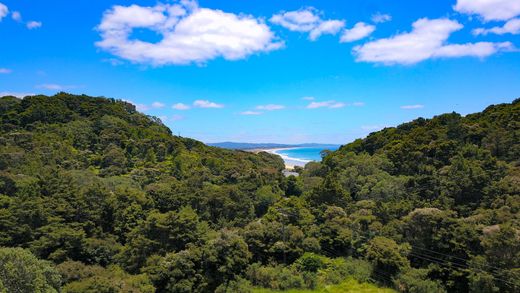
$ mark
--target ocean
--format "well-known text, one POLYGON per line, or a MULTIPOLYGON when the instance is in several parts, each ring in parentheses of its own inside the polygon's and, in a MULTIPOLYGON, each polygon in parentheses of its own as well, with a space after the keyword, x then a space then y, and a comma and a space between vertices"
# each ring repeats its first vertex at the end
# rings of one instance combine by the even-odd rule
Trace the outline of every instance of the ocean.
MULTIPOLYGON (((282 157, 287 165, 298 166, 303 166, 307 163, 313 161, 321 161, 321 152, 326 149, 322 148, 304 147, 298 148, 278 149, 272 152, 282 157)), ((326 148, 329 150, 335 150, 338 148, 326 148)))

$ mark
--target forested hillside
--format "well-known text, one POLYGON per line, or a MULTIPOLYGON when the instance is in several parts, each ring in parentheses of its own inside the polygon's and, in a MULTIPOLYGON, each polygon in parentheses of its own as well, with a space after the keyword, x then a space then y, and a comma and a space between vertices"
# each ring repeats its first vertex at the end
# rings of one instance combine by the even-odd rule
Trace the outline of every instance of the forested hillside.
POLYGON ((284 178, 282 158, 265 153, 255 154, 209 147, 195 140, 174 136, 158 119, 138 113, 133 105, 122 101, 61 93, 55 96, 9 97, 0 98, 0 292, 242 292, 297 289, 334 290, 378 290, 376 286, 407 292, 518 292, 520 288, 520 101, 488 107, 484 112, 463 117, 455 113, 417 120, 372 134, 326 155, 321 163, 311 163, 299 170, 300 176, 284 178))

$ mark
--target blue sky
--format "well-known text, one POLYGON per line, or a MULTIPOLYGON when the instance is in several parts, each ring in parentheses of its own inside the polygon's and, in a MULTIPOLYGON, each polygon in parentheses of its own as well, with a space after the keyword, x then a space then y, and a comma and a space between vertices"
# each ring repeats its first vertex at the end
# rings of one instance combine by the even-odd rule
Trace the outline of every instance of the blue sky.
POLYGON ((511 101, 520 95, 520 0, 453 0, 419 1, 413 0, 285 1, 135 1, 58 1, 0 0, 0 93, 20 95, 40 93, 51 94, 62 91, 123 99, 133 102, 146 114, 161 117, 174 133, 208 142, 227 141, 295 143, 304 142, 345 143, 378 129, 414 119, 454 111, 464 114, 483 110, 487 105, 511 101))

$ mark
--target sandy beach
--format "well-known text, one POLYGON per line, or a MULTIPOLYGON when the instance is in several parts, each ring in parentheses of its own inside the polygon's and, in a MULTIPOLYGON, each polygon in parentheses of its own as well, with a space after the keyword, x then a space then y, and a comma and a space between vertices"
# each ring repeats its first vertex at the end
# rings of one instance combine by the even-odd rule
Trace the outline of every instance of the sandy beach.
POLYGON ((298 147, 290 147, 286 148, 281 148, 259 149, 254 149, 248 150, 248 151, 256 153, 262 152, 266 152, 280 156, 284 161, 286 170, 293 170, 295 166, 299 166, 301 167, 305 166, 306 163, 310 162, 309 160, 305 160, 296 158, 289 157, 285 155, 279 153, 279 151, 283 150, 298 149, 298 147))

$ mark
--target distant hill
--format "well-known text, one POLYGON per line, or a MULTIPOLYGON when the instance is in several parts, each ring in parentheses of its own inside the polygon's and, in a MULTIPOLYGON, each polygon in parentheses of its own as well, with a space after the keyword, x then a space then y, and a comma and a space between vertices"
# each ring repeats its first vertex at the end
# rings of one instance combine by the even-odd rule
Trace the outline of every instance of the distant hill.
POLYGON ((265 149, 284 148, 300 147, 315 148, 322 148, 326 149, 329 148, 333 149, 337 149, 340 145, 328 144, 308 143, 300 144, 287 144, 265 143, 252 143, 230 142, 219 142, 217 143, 209 143, 206 145, 217 147, 228 149, 237 150, 265 149))

